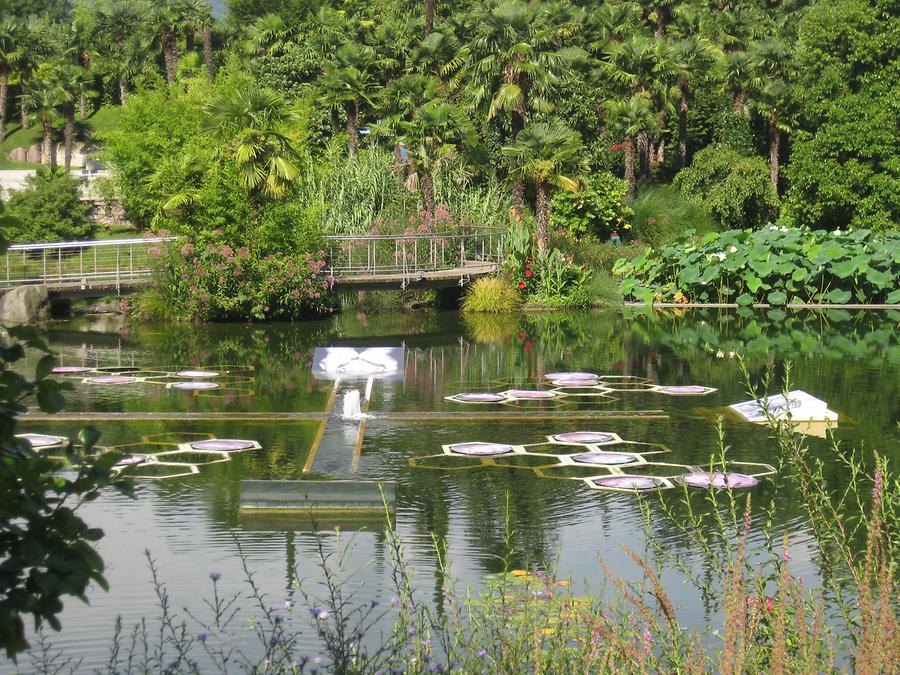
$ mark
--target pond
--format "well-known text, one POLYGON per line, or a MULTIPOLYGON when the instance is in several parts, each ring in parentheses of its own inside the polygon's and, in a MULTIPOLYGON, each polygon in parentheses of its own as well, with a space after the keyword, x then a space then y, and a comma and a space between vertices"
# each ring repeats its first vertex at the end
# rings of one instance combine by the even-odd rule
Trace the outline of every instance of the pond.
MULTIPOLYGON (((453 312, 417 312, 393 315, 344 312, 327 321, 264 325, 168 325, 77 320, 50 324, 45 335, 63 365, 138 370, 120 373, 139 380, 113 384, 85 383, 83 373, 71 374, 66 411, 59 419, 22 422, 21 432, 73 435, 83 423, 67 412, 108 413, 111 419, 93 422, 102 430, 102 443, 136 454, 172 451, 179 444, 213 437, 257 440, 261 448, 229 454, 227 461, 199 466, 196 474, 139 482, 135 500, 107 493, 82 509, 85 520, 107 532, 99 545, 111 591, 92 590, 89 605, 67 600, 62 633, 49 635, 53 645, 92 668, 107 659, 116 615, 128 626, 159 614, 145 551, 153 556, 177 612, 186 618, 183 608, 205 617, 203 599, 211 595, 210 573, 221 573, 220 587, 234 593, 243 587, 241 552, 272 605, 298 598, 294 576, 311 583, 319 579, 316 537, 307 516, 284 518, 240 512, 240 479, 332 478, 389 479, 397 482, 396 527, 404 543, 417 594, 437 607, 442 604, 444 572, 439 566, 434 541, 446 544, 451 575, 474 588, 505 566, 553 568, 581 591, 599 591, 604 578, 598 559, 627 580, 641 575, 619 544, 653 557, 645 542, 649 532, 700 575, 705 561, 659 510, 661 499, 677 510, 676 490, 649 496, 645 513, 634 494, 591 490, 583 480, 562 480, 604 471, 558 466, 555 457, 579 448, 548 443, 548 436, 583 431, 608 433, 635 443, 610 446, 610 451, 647 453, 643 474, 663 476, 686 472, 689 465, 707 465, 718 444, 714 421, 724 406, 748 399, 736 354, 742 354, 754 380, 773 367, 772 393, 779 393, 789 361, 792 385, 826 401, 841 417, 834 436, 848 447, 863 444, 898 459, 900 406, 900 313, 700 311, 654 314, 638 310, 469 318, 453 312), (315 346, 404 346, 404 362, 400 377, 375 381, 364 436, 356 454, 357 425, 331 415, 280 415, 276 413, 331 413, 345 389, 365 384, 342 384, 335 403, 332 383, 311 374, 315 346), (548 389, 547 373, 586 371, 608 376, 606 387, 570 386, 554 398, 472 402, 447 400, 461 393, 548 389), (469 441, 531 446, 508 457, 445 456, 442 447, 469 441), (216 371, 214 389, 185 390, 165 386, 183 369, 216 371), (649 385, 709 387, 710 393, 665 394, 649 385)), ((724 423, 730 462, 766 463, 782 470, 752 487, 754 504, 776 495, 771 529, 763 533, 761 516, 753 519, 753 546, 789 538, 793 572, 814 585, 819 574, 813 534, 798 501, 794 482, 766 428, 729 419, 724 423)), ((322 519, 326 551, 352 538, 351 567, 359 569, 350 581, 362 600, 391 598, 391 563, 379 519, 322 519)), ((685 625, 700 627, 718 619, 716 611, 668 564, 661 575, 685 625)), ((838 487, 847 479, 827 439, 809 436, 810 450, 826 462, 826 478, 838 487)), ((312 655, 321 650, 313 630, 304 630, 302 648, 312 655)), ((242 602, 242 614, 252 613, 251 602, 242 602)))

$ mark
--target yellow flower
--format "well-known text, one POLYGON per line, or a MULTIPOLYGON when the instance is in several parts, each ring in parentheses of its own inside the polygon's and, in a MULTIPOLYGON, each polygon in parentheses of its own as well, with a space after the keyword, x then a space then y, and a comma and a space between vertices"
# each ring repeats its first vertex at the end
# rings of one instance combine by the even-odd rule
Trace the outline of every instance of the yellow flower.
POLYGON ((527 571, 519 569, 511 570, 511 574, 518 577, 523 576, 528 576, 529 573, 527 571))

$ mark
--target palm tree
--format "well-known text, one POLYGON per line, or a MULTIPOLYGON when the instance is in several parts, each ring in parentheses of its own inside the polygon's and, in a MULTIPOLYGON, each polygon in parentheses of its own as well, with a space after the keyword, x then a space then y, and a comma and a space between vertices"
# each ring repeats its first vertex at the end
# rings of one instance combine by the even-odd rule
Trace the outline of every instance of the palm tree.
POLYGON ((797 91, 790 83, 792 72, 791 53, 786 43, 780 38, 774 37, 758 41, 751 45, 750 52, 757 72, 760 76, 761 84, 754 98, 755 107, 767 118, 769 134, 769 157, 771 181, 777 196, 779 177, 779 160, 781 137, 781 131, 788 132, 793 130, 791 122, 796 108, 797 91))
POLYGON ((22 26, 17 20, 10 18, 4 18, 0 23, 0 142, 5 141, 6 114, 9 80, 10 74, 16 69, 21 53, 21 47, 23 43, 22 26))
POLYGON ((351 153, 355 152, 359 144, 359 116, 363 106, 373 106, 373 98, 377 84, 374 77, 375 54, 371 48, 364 45, 346 44, 339 49, 330 62, 325 65, 324 72, 319 79, 320 96, 322 101, 333 110, 342 107, 347 119, 348 148, 351 153))
POLYGON ((431 33, 433 31, 433 27, 435 11, 435 0, 425 0, 425 14, 424 18, 425 30, 426 35, 431 33))
POLYGON ((70 169, 75 137, 75 109, 87 96, 94 94, 89 90, 90 79, 80 66, 72 64, 66 64, 58 69, 54 77, 58 89, 59 99, 59 104, 64 120, 64 165, 66 169, 70 169))
POLYGON ((400 122, 400 139, 407 149, 409 159, 420 179, 419 183, 421 188, 426 213, 433 218, 435 213, 434 184, 432 179, 440 166, 455 156, 459 146, 472 147, 477 141, 477 135, 465 110, 442 99, 436 98, 425 103, 415 111, 411 118, 400 122))
POLYGON ((752 56, 746 51, 733 51, 724 53, 717 63, 718 78, 734 101, 734 111, 738 114, 746 114, 746 98, 758 88, 760 80, 756 72, 756 64, 752 56))
POLYGON ((184 21, 184 16, 180 4, 175 0, 157 0, 150 20, 150 24, 156 32, 156 37, 162 52, 166 77, 169 87, 176 83, 178 58, 177 31, 184 21))
POLYGON ((42 131, 41 164, 47 166, 55 166, 55 161, 52 145, 53 123, 60 118, 59 109, 64 97, 64 93, 56 83, 45 80, 35 80, 30 82, 20 98, 23 105, 29 112, 29 121, 40 123, 42 131))
POLYGON ((629 2, 606 2, 598 7, 592 8, 584 13, 582 19, 582 35, 587 51, 597 55, 605 53, 611 44, 623 41, 626 35, 634 30, 640 15, 641 7, 637 3, 629 2))
POLYGON ((246 51, 253 56, 276 55, 284 53, 292 44, 293 29, 289 27, 278 14, 268 14, 257 19, 247 32, 246 51))
POLYGON ((461 44, 460 40, 451 32, 438 31, 429 33, 426 37, 413 47, 410 53, 409 61, 413 70, 420 73, 437 77, 441 81, 442 88, 445 92, 455 89, 459 83, 456 75, 461 72, 469 57, 470 51, 468 46, 461 44))
POLYGON ((511 164, 510 177, 515 180, 534 182, 536 195, 535 208, 537 223, 536 238, 540 255, 546 255, 549 235, 549 204, 548 187, 555 187, 568 190, 577 190, 578 182, 569 175, 583 168, 581 136, 554 118, 548 122, 534 122, 525 127, 517 136, 513 144, 502 148, 502 154, 511 164))
POLYGON ((300 176, 300 157, 285 132, 285 128, 296 119, 296 115, 288 106, 282 97, 271 90, 254 86, 248 89, 237 89, 214 100, 206 108, 207 126, 214 135, 225 142, 238 169, 242 186, 255 195, 264 195, 276 198, 283 196, 291 185, 300 176))
POLYGON ((605 104, 606 113, 611 122, 623 130, 624 136, 625 179, 628 185, 628 193, 631 198, 635 193, 635 171, 636 139, 642 134, 650 134, 656 132, 659 127, 659 118, 654 114, 649 96, 645 91, 634 95, 627 99, 620 99, 609 101, 605 104))
POLYGON ((148 53, 147 41, 143 34, 143 25, 144 13, 150 9, 145 4, 128 0, 110 0, 97 5, 94 21, 100 41, 101 50, 108 70, 114 73, 118 86, 121 104, 126 105, 129 83, 136 73, 143 69, 148 53))
MULTIPOLYGON (((560 22, 547 6, 538 3, 527 4, 517 0, 505 0, 488 8, 478 15, 477 32, 470 44, 472 62, 471 71, 472 98, 475 105, 485 107, 488 120, 499 120, 508 138, 517 136, 532 113, 547 114, 553 110, 553 90, 571 61, 583 55, 582 50, 575 48, 562 49, 562 42, 576 32, 578 27, 574 21, 560 22)), ((523 205, 522 182, 512 181, 515 213, 521 214, 523 205)))
POLYGON ((702 80, 715 63, 717 52, 710 42, 705 38, 696 34, 690 34, 674 44, 671 54, 676 76, 676 81, 680 96, 678 107, 679 124, 678 129, 679 157, 681 169, 686 167, 688 158, 687 135, 687 128, 689 105, 692 98, 692 86, 697 80, 702 80))

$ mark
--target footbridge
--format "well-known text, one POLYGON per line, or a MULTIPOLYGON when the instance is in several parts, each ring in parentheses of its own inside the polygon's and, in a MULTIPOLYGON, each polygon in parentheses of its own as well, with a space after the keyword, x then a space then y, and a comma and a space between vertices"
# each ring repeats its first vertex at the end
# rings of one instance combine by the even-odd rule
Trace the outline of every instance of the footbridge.
MULTIPOLYGON (((324 269, 338 290, 380 290, 461 286, 476 277, 496 272, 503 258, 504 238, 501 232, 480 228, 461 228, 454 232, 388 235, 326 236, 326 265, 324 269)), ((95 297, 130 294, 151 283, 155 257, 166 246, 177 240, 173 237, 144 238, 11 245, 6 250, 0 275, 0 294, 20 285, 44 285, 55 297, 95 297)))

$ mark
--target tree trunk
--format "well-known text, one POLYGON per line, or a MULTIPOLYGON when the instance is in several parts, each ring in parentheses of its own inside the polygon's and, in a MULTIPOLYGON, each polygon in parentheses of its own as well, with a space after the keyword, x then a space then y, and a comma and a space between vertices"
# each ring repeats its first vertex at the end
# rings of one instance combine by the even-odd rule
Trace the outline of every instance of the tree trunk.
POLYGON ((42 120, 43 136, 41 152, 41 164, 52 168, 53 164, 52 139, 52 124, 49 117, 43 117, 42 120))
POLYGON ((184 26, 185 38, 186 52, 191 52, 195 50, 195 34, 196 32, 194 27, 191 23, 184 26))
POLYGON ((79 115, 80 119, 85 119, 87 115, 87 104, 85 91, 82 85, 79 92, 79 115))
POLYGON ((734 102, 734 107, 735 113, 740 114, 744 114, 745 112, 744 93, 741 91, 736 94, 734 102))
POLYGON ((546 184, 542 181, 536 181, 536 205, 537 227, 536 235, 539 254, 542 256, 546 254, 548 246, 549 230, 548 226, 549 216, 549 202, 546 190, 546 184))
POLYGON ((679 109, 679 159, 681 168, 687 167, 687 134, 688 104, 687 93, 686 89, 682 89, 682 94, 679 109))
POLYGON ((422 171, 421 180, 421 186, 425 211, 430 221, 433 220, 435 212, 435 202, 433 181, 429 171, 422 171))
POLYGON ((210 24, 206 23, 203 27, 203 46, 204 62, 208 73, 211 79, 215 75, 213 58, 212 35, 212 29, 210 24))
POLYGON ((641 177, 645 179, 649 178, 649 160, 650 144, 648 136, 646 132, 640 132, 637 137, 637 148, 639 156, 641 177))
POLYGON ((435 0, 426 0, 425 7, 425 31, 426 35, 431 33, 433 31, 433 27, 435 8, 435 0))
POLYGON ((520 220, 524 212, 524 188, 522 183, 520 180, 516 180, 512 185, 513 207, 513 214, 517 222, 520 220))
POLYGON ((626 136, 625 141, 624 155, 625 167, 625 177, 628 187, 628 193, 629 197, 633 198, 635 194, 635 152, 634 139, 630 136, 626 136))
POLYGON ((777 197, 779 193, 779 161, 780 139, 780 131, 777 127, 775 113, 770 116, 769 122, 770 144, 769 160, 771 181, 777 197))
POLYGON ((28 121, 28 108, 25 102, 21 100, 20 105, 20 109, 21 129, 27 129, 31 127, 28 121))
POLYGON ((348 148, 351 153, 355 152, 359 145, 358 126, 358 105, 354 102, 345 103, 345 109, 347 116, 348 148))
POLYGON ((177 58, 174 32, 168 29, 163 31, 162 36, 162 43, 166 74, 167 81, 170 86, 174 85, 176 79, 177 69, 177 58))
POLYGON ((128 88, 127 83, 125 79, 120 79, 119 84, 120 102, 122 106, 126 106, 128 95, 128 88))
POLYGON ((665 162, 665 148, 666 142, 664 138, 659 141, 656 147, 655 158, 655 162, 657 165, 665 162))
POLYGON ((75 116, 74 107, 67 105, 65 117, 64 136, 64 165, 67 170, 71 167, 73 151, 75 131, 75 116))
POLYGON ((0 144, 5 140, 6 112, 6 108, 8 92, 8 82, 9 76, 7 72, 0 72, 0 144))

